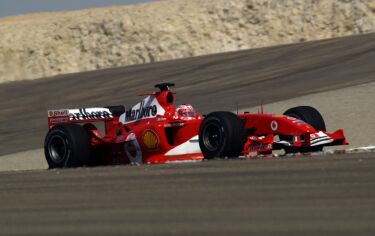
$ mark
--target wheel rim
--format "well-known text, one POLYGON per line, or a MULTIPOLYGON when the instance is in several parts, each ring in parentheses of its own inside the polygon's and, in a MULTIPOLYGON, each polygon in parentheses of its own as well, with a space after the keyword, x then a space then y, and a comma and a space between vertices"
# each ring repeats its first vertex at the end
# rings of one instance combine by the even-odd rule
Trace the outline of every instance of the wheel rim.
POLYGON ((52 160, 56 163, 61 163, 64 159, 66 155, 67 151, 67 146, 66 142, 63 137, 59 136, 55 136, 51 138, 48 146, 49 154, 52 160))
POLYGON ((218 124, 212 123, 205 127, 203 134, 203 142, 206 148, 210 151, 216 151, 220 146, 221 145, 223 136, 222 135, 221 128, 218 124))

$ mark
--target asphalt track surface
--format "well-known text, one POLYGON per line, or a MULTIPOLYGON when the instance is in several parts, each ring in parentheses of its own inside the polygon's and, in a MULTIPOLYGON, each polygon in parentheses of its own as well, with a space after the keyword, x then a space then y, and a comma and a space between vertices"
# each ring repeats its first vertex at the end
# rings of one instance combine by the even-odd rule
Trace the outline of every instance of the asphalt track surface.
POLYGON ((337 89, 375 81, 375 34, 359 36, 267 48, 206 56, 105 70, 60 76, 32 81, 17 82, 0 85, 0 156, 6 154, 43 147, 44 137, 47 131, 47 109, 102 106, 123 104, 130 106, 139 101, 138 93, 153 91, 153 85, 160 82, 174 82, 178 85, 175 90, 178 94, 178 103, 192 103, 201 114, 216 110, 235 110, 237 106, 241 109, 255 106, 261 103, 269 103, 318 92, 337 89))
POLYGON ((375 235, 375 153, 319 157, 300 157, 275 159, 247 160, 216 160, 197 163, 87 168, 64 170, 0 173, 0 235, 202 235, 339 235, 375 235))
MULTIPOLYGON (((0 172, 0 235, 229 235, 375 235, 375 153, 328 156, 307 156, 249 160, 217 160, 201 162, 158 165, 126 166, 14 172, 0 172)), ((215 110, 235 110, 237 101, 239 108, 249 108, 262 102, 268 103, 313 93, 373 82, 375 78, 375 34, 208 56, 107 70, 61 76, 33 81, 12 83, 0 85, 0 155, 41 147, 46 130, 46 109, 120 104, 130 105, 138 101, 137 93, 150 91, 155 83, 168 81, 177 83, 178 103, 190 102, 203 113, 215 110)))

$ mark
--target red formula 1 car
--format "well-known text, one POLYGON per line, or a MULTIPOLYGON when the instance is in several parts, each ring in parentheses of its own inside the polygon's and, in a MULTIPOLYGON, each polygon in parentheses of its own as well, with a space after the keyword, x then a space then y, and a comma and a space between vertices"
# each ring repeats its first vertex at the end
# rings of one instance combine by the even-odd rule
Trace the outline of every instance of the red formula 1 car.
POLYGON ((45 156, 50 168, 57 168, 98 165, 156 163, 162 163, 181 160, 198 160, 225 157, 236 157, 253 153, 269 153, 277 149, 283 149, 287 152, 303 152, 320 151, 325 146, 347 144, 343 131, 339 130, 333 133, 327 133, 323 119, 319 112, 311 107, 296 107, 288 110, 284 115, 258 114, 243 114, 237 115, 230 112, 213 112, 205 117, 196 113, 193 107, 188 104, 173 106, 174 100, 174 94, 169 88, 175 84, 167 83, 155 85, 160 91, 148 94, 140 94, 145 98, 130 109, 126 111, 124 106, 114 106, 98 108, 65 109, 48 111, 48 122, 49 130, 45 139, 45 156))

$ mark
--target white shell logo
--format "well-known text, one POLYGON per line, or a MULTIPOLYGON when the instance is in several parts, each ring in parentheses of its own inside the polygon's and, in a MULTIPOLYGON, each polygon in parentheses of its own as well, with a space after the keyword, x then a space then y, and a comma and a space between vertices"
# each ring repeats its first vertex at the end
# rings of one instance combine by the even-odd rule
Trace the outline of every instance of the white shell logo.
POLYGON ((270 124, 271 130, 275 132, 275 130, 276 132, 278 128, 278 124, 277 121, 272 121, 270 124))

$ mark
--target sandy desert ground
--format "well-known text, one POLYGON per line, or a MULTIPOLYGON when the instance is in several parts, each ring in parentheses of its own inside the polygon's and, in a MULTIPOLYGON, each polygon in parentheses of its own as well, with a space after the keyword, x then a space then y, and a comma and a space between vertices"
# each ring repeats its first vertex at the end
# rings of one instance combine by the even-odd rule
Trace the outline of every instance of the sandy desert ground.
POLYGON ((375 32, 375 0, 282 0, 164 0, 139 5, 111 7, 68 12, 57 12, 27 15, 14 17, 0 18, 0 82, 15 81, 41 78, 54 75, 139 64, 225 52, 331 38, 375 32))

